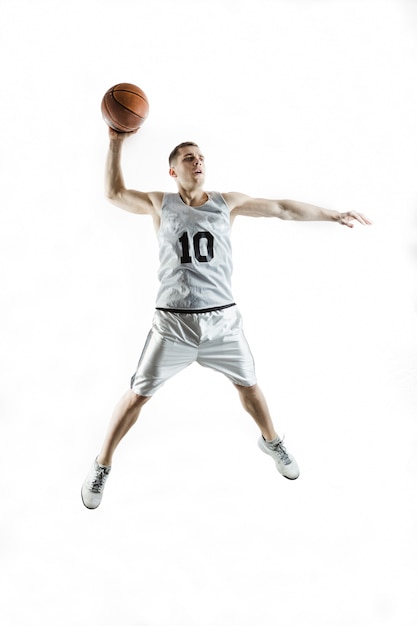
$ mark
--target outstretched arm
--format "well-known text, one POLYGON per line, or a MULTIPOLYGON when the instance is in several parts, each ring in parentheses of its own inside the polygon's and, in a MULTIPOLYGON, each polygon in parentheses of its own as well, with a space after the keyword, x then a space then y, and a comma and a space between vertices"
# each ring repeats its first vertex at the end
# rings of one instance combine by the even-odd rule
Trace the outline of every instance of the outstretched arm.
POLYGON ((352 228, 355 220, 364 225, 370 225, 371 221, 362 214, 352 211, 342 213, 302 202, 291 200, 272 200, 257 198, 252 198, 243 194, 237 193, 225 193, 223 195, 230 208, 232 222, 236 216, 241 215, 255 217, 275 217, 286 220, 311 221, 332 221, 352 228))
POLYGON ((132 213, 141 214, 149 214, 157 221, 159 218, 163 194, 162 192, 143 192, 126 188, 121 167, 121 155, 123 142, 130 133, 119 133, 109 128, 109 146, 107 154, 105 170, 105 188, 107 197, 117 206, 132 213))

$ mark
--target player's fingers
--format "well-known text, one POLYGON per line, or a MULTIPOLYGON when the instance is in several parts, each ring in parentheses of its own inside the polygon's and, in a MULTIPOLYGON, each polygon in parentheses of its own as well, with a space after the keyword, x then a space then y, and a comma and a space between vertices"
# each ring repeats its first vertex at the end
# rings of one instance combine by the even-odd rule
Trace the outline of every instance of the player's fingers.
MULTIPOLYGON (((349 222, 353 219, 357 221, 363 225, 371 225, 372 223, 367 217, 362 214, 357 213, 357 212, 352 211, 347 213, 344 217, 346 217, 347 221, 349 222)), ((349 225, 353 226, 353 223, 349 225)))
POLYGON ((362 224, 365 225, 369 224, 370 223, 368 219, 364 216, 358 213, 354 212, 352 213, 352 217, 362 224))

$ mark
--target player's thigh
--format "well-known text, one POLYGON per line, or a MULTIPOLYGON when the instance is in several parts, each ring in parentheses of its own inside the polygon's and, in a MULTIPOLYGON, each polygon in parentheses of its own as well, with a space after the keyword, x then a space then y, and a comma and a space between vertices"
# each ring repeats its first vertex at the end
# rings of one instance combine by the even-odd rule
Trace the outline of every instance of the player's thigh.
POLYGON ((204 367, 208 367, 226 375, 234 384, 245 386, 251 386, 256 384, 255 363, 250 348, 243 332, 225 338, 221 341, 208 342, 204 346, 200 346, 197 362, 204 367))
POLYGON ((151 330, 149 334, 135 373, 132 377, 131 382, 131 388, 135 393, 147 396, 152 395, 169 379, 184 369, 196 360, 197 352, 196 348, 179 341, 170 340, 163 337, 151 330))

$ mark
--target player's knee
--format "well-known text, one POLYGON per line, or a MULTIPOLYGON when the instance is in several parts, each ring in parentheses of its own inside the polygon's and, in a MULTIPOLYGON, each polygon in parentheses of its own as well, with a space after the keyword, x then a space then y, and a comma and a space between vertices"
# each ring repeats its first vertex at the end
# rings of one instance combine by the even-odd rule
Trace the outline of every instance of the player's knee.
POLYGON ((257 384, 249 386, 246 386, 235 384, 235 387, 242 396, 252 396, 257 394, 258 390, 258 386, 257 384))
POLYGON ((136 405, 140 407, 141 407, 148 402, 151 398, 151 396, 147 396, 137 395, 136 393, 136 405))
POLYGON ((134 391, 130 390, 126 393, 129 397, 129 402, 131 406, 136 408, 140 408, 145 404, 151 399, 151 396, 144 396, 137 394, 134 391))

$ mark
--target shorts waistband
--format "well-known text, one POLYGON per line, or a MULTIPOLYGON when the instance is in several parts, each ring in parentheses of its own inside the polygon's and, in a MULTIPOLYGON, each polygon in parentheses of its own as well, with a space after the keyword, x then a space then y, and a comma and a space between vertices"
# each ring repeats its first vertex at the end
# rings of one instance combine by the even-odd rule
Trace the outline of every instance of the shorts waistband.
POLYGON ((196 314, 212 312, 223 310, 231 307, 236 306, 236 303, 230 303, 230 304, 202 309, 186 309, 168 308, 156 307, 156 311, 157 310, 174 313, 191 314, 196 314))

